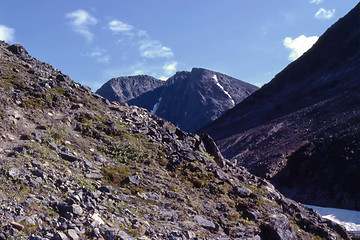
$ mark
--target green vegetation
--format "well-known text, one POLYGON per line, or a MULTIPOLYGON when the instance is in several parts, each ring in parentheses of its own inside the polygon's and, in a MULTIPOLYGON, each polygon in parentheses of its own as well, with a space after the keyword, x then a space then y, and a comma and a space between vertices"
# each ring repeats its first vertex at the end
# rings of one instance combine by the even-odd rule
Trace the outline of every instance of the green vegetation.
POLYGON ((121 186, 124 180, 131 175, 132 171, 128 166, 123 164, 118 164, 120 165, 116 165, 109 167, 104 167, 101 169, 101 173, 106 181, 110 182, 115 185, 120 186, 121 186))

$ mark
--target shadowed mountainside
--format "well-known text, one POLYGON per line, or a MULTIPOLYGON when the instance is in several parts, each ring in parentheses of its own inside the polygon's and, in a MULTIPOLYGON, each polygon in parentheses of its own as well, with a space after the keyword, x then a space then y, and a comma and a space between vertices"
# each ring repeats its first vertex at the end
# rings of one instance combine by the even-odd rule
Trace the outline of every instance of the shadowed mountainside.
POLYGON ((283 192, 297 200, 316 205, 330 206, 360 210, 360 183, 359 179, 360 169, 360 93, 360 3, 355 8, 327 30, 310 50, 283 70, 269 83, 215 121, 198 132, 208 133, 216 140, 224 156, 249 169, 252 173, 272 179, 283 192))
POLYGON ((185 131, 193 132, 204 126, 223 114, 227 110, 233 107, 258 89, 256 86, 247 83, 220 73, 200 68, 193 68, 191 72, 184 71, 177 73, 167 81, 167 84, 152 91, 146 93, 127 102, 130 104, 146 108, 154 114, 167 120, 178 126, 185 131))

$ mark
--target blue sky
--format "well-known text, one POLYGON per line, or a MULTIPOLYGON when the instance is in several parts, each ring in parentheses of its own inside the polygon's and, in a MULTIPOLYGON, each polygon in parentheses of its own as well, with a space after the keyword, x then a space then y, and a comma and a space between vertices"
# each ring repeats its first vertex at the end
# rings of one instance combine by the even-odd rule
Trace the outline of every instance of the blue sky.
POLYGON ((180 0, 176 1, 168 0, 63 0, 59 1, 45 0, 1 0, 0 9, 0 39, 12 43, 21 43, 30 54, 40 60, 51 64, 78 82, 90 86, 94 91, 111 78, 126 75, 148 74, 158 78, 166 79, 177 71, 189 70, 193 67, 201 67, 220 72, 260 86, 269 81, 280 71, 310 47, 324 31, 353 8, 359 0, 276 0, 272 1, 260 0, 245 1, 241 0, 180 0))

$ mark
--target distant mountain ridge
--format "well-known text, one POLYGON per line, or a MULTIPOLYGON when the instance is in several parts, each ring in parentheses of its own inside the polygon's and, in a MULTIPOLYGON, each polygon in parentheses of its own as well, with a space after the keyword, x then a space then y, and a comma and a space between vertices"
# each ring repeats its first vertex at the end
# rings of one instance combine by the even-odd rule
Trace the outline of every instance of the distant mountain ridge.
POLYGON ((98 94, 107 98, 108 100, 123 103, 132 99, 146 92, 154 89, 165 84, 165 81, 146 75, 138 75, 136 76, 127 76, 123 77, 113 78, 107 82, 100 88, 95 92, 98 94))
MULTIPOLYGON (((128 104, 143 107, 155 114, 175 124, 185 131, 194 132, 219 117, 227 110, 233 107, 258 89, 258 87, 231 77, 224 74, 201 68, 193 68, 190 72, 186 71, 179 71, 160 86, 138 95, 138 96, 126 101, 128 104)), ((105 91, 120 95, 118 93, 124 90, 113 88, 105 91)), ((135 77, 124 77, 123 80, 131 80, 135 77)), ((109 86, 108 82, 100 89, 108 89, 105 85, 109 86)), ((105 97, 108 97, 98 90, 97 93, 105 97)), ((130 85, 135 89, 135 84, 130 85)))
POLYGON ((360 183, 357 179, 360 174, 360 146, 355 144, 360 141, 360 3, 355 8, 326 31, 312 48, 297 60, 292 63, 276 76, 273 80, 215 121, 198 132, 203 133, 209 133, 217 142, 224 156, 243 166, 247 167, 251 172, 270 178, 290 196, 300 201, 314 204, 355 209, 360 209, 360 183))

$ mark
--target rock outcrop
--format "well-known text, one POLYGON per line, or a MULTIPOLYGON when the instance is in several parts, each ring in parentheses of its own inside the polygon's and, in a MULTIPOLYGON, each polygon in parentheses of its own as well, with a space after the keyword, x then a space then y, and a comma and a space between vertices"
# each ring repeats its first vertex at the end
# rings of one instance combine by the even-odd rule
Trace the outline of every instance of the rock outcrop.
POLYGON ((354 209, 360 210, 360 183, 357 176, 360 176, 360 145, 360 108, 360 3, 355 8, 326 31, 312 48, 297 60, 290 64, 269 83, 214 122, 200 131, 208 133, 216 140, 224 156, 245 167, 255 174, 272 179, 283 192, 297 200, 315 205, 329 206, 354 209))
POLYGON ((207 135, 202 138, 197 135, 184 132, 169 122, 150 114, 146 109, 112 102, 92 92, 89 88, 76 83, 58 70, 29 56, 21 45, 10 46, 0 41, 0 172, 0 239, 53 239, 256 239, 347 239, 348 235, 339 225, 324 219, 310 209, 283 196, 267 181, 251 174, 243 168, 233 168, 227 160, 223 159, 216 146, 207 135))

